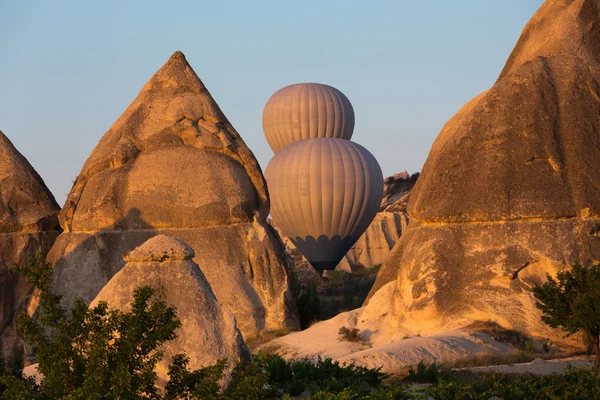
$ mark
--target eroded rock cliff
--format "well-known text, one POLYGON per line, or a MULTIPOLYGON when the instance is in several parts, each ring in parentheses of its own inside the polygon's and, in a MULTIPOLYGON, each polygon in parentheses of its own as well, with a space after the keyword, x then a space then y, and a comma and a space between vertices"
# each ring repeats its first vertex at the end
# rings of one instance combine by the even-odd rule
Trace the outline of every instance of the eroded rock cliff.
POLYGON ((433 333, 463 326, 474 320, 493 320, 506 327, 561 341, 564 334, 548 328, 541 320, 530 291, 532 285, 576 262, 587 264, 600 260, 600 176, 597 172, 600 165, 600 0, 548 0, 526 26, 502 73, 492 88, 471 100, 447 123, 434 143, 408 204, 410 224, 384 264, 371 293, 386 289, 390 296, 383 303, 392 304, 398 331, 433 333))
POLYGON ((181 52, 176 52, 142 89, 138 96, 102 138, 83 167, 73 186, 60 215, 61 225, 65 231, 52 248, 49 257, 55 264, 56 290, 91 302, 105 285, 125 264, 121 256, 157 234, 164 233, 185 241, 195 250, 194 260, 201 268, 219 301, 228 306, 237 317, 238 325, 244 335, 252 335, 262 330, 297 326, 297 314, 289 287, 289 268, 283 245, 274 231, 265 221, 270 208, 265 182, 256 159, 222 112, 181 52))
POLYGON ((0 131, 0 302, 0 348, 2 357, 9 362, 22 358, 24 350, 22 339, 17 334, 14 328, 16 317, 27 309, 33 288, 24 278, 14 270, 13 265, 26 263, 30 259, 39 259, 49 250, 60 231, 58 220, 59 206, 41 178, 30 164, 17 150, 4 134, 0 131))

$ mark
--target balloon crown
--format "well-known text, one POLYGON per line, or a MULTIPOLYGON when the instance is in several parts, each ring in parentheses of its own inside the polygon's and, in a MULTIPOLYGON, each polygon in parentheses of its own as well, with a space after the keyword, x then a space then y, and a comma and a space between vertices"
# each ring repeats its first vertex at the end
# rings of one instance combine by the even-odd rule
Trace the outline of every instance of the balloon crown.
POLYGON ((301 83, 284 87, 271 96, 264 108, 262 119, 265 136, 270 146, 275 153, 285 146, 297 141, 312 138, 337 138, 350 140, 353 134, 355 118, 353 108, 347 97, 340 91, 332 86, 316 83, 301 83))

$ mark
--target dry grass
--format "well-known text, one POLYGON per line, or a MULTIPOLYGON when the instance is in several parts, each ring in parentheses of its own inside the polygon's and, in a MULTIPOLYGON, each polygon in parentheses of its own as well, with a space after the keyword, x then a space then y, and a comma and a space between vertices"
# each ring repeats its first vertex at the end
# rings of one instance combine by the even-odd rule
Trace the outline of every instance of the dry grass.
POLYGON ((261 353, 267 355, 278 355, 283 356, 281 349, 283 349, 279 346, 274 344, 266 344, 266 345, 260 348, 259 353, 261 353))
MULTIPOLYGON (((578 356, 586 354, 584 351, 578 351, 558 352, 539 354, 534 354, 524 351, 518 351, 506 354, 482 353, 467 357, 450 360, 436 364, 442 369, 452 369, 456 370, 497 365, 510 365, 530 362, 537 358, 541 358, 547 360, 553 360, 578 356)), ((389 374, 391 379, 403 379, 407 376, 410 369, 416 366, 407 366, 389 374)))
POLYGON ((537 357, 525 351, 518 351, 513 353, 503 354, 497 354, 487 353, 479 354, 450 361, 444 363, 443 366, 447 368, 454 369, 468 368, 495 365, 507 365, 531 362, 537 357))
MULTIPOLYGON (((444 370, 468 368, 495 365, 506 365, 529 362, 535 359, 531 354, 523 351, 511 353, 505 355, 499 354, 484 353, 462 358, 436 363, 439 368, 444 370)), ((412 365, 401 368, 389 374, 391 379, 404 379, 409 375, 409 371, 416 368, 416 365, 412 365)), ((425 364, 428 366, 432 364, 425 364)))

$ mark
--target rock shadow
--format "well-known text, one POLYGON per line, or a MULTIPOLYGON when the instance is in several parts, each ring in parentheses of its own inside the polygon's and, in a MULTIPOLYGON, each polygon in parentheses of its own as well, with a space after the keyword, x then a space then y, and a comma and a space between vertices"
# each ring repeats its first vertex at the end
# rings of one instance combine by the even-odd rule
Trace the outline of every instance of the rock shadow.
POLYGON ((48 261, 54 264, 54 292, 65 294, 65 300, 68 305, 76 297, 82 298, 88 304, 92 301, 104 286, 125 264, 123 255, 139 246, 158 233, 153 226, 144 220, 141 212, 136 208, 131 208, 126 215, 111 226, 95 232, 63 232, 56 241, 48 256, 48 261))

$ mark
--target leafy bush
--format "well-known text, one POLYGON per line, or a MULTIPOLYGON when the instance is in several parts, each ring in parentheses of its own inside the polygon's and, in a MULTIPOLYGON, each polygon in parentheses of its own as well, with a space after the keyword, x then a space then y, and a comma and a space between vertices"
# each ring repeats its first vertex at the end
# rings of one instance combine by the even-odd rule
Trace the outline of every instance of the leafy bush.
POLYGON ((420 361, 416 368, 417 369, 409 368, 408 374, 404 381, 418 383, 438 383, 441 379, 445 377, 451 376, 451 370, 443 369, 435 363, 427 365, 422 361, 420 361))
POLYGON ((563 375, 557 374, 542 376, 509 376, 498 374, 493 374, 479 379, 461 380, 454 377, 448 377, 441 379, 438 383, 427 390, 427 394, 436 400, 450 400, 477 399, 486 400, 492 397, 515 400, 543 400, 552 399, 589 400, 600 399, 600 382, 592 371, 570 368, 563 375))
POLYGON ((341 327, 338 332, 338 341, 347 341, 351 342, 364 343, 365 341, 360 335, 360 330, 356 328, 341 327))
POLYGON ((379 385, 386 376, 378 369, 371 369, 350 365, 341 365, 336 361, 318 358, 316 362, 308 360, 285 361, 280 356, 257 356, 257 361, 263 363, 270 376, 272 384, 284 392, 294 396, 306 391, 313 393, 321 391, 333 393, 339 393, 347 389, 351 389, 353 393, 358 394, 370 393, 373 389, 379 385))
MULTIPOLYGON (((174 331, 180 325, 175 311, 158 298, 150 301, 157 293, 147 286, 136 290, 131 312, 126 313, 110 309, 104 302, 91 309, 80 300, 75 300, 75 306, 70 312, 61 306, 61 296, 52 294, 49 278, 52 268, 46 264, 23 269, 24 274, 32 279, 41 292, 39 317, 35 322, 21 316, 19 326, 28 342, 34 345, 43 379, 38 386, 33 379, 23 378, 20 368, 6 368, 0 362, 0 399, 20 399, 56 400, 61 399, 144 399, 261 400, 290 399, 294 396, 319 400, 407 400, 427 398, 440 399, 488 399, 493 396, 510 399, 600 399, 600 382, 592 371, 570 369, 563 375, 537 376, 508 376, 493 374, 487 377, 465 376, 433 364, 428 366, 423 363, 410 370, 405 382, 384 382, 387 377, 380 369, 370 369, 353 365, 342 365, 329 359, 287 361, 276 355, 257 354, 252 362, 238 363, 232 371, 227 389, 222 390, 221 385, 227 364, 222 360, 211 366, 192 371, 187 368, 189 360, 182 354, 173 357, 168 373, 169 378, 163 392, 157 388, 154 367, 162 355, 159 350, 161 344, 175 337, 174 331), (432 383, 431 387, 408 387, 407 382, 432 383)), ((348 336, 360 338, 358 330, 346 328, 348 336)))
POLYGON ((533 293, 537 300, 536 306, 543 312, 542 320, 553 328, 561 327, 569 336, 582 330, 588 337, 591 344, 590 351, 595 350, 596 354, 596 368, 600 368, 600 264, 589 267, 585 267, 579 264, 575 264, 571 271, 565 271, 557 273, 557 280, 547 274, 547 282, 533 287, 533 293))
POLYGON ((20 272, 30 280, 40 292, 40 314, 37 320, 29 319, 27 315, 21 315, 18 320, 18 331, 23 334, 25 340, 34 347, 38 363, 38 370, 44 377, 37 391, 45 398, 61 398, 69 396, 76 398, 140 398, 157 396, 155 365, 163 356, 158 349, 162 344, 175 338, 174 330, 181 326, 174 309, 167 306, 164 301, 157 300, 149 304, 149 300, 156 292, 147 286, 136 290, 130 314, 116 310, 109 310, 105 301, 90 309, 81 299, 75 299, 73 308, 69 311, 61 304, 62 296, 53 294, 50 281, 51 265, 30 263, 26 268, 20 268, 20 272))

